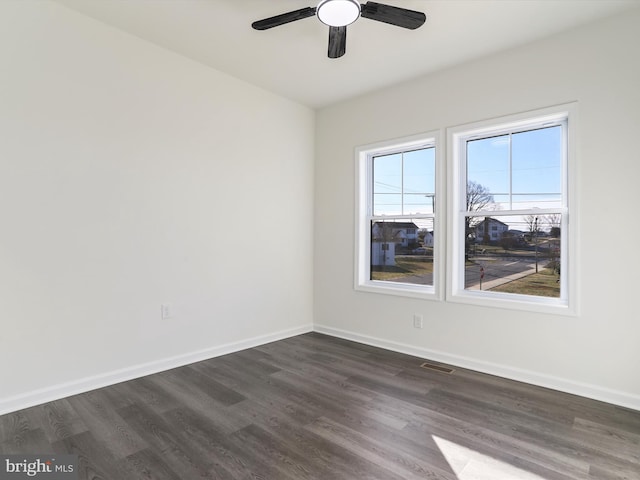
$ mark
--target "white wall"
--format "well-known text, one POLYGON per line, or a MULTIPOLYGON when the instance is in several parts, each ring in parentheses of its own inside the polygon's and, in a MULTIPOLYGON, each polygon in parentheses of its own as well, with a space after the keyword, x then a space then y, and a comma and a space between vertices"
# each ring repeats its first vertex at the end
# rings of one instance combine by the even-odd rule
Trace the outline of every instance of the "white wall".
POLYGON ((637 223, 637 197, 640 168, 639 150, 640 112, 640 9, 558 36, 326 108, 318 113, 316 141, 315 323, 318 330, 585 395, 640 409, 640 323, 638 319, 639 230, 637 223), (579 116, 578 143, 581 287, 579 317, 556 316, 357 292, 353 290, 354 176, 354 147, 441 128, 545 107, 578 100, 579 116), (412 328, 412 314, 425 314, 424 330, 412 328))
POLYGON ((312 325, 312 287, 314 111, 173 54, 48 1, 0 1, 0 412, 160 368, 310 329, 312 325), (173 305, 174 319, 160 320, 160 303, 173 305))

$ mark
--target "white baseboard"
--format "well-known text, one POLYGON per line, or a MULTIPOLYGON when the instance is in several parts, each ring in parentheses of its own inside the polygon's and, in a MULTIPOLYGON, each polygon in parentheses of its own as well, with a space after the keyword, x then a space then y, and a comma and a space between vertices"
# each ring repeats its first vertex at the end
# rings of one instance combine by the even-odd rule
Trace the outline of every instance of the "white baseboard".
POLYGON ((386 340, 326 326, 314 324, 314 331, 332 336, 423 358, 428 359, 455 366, 547 388, 596 400, 640 411, 640 396, 548 375, 542 374, 536 372, 493 363, 401 343, 386 340))
POLYGON ((0 415, 96 389, 182 366, 276 341, 312 331, 314 327, 310 324, 273 333, 213 347, 167 358, 161 360, 137 365, 49 387, 6 398, 0 399, 0 415))
POLYGON ((640 411, 640 396, 521 369, 493 363, 387 340, 321 325, 307 325, 298 327, 172 357, 101 374, 70 382, 36 390, 15 396, 0 399, 0 415, 133 379, 265 344, 312 331, 324 334, 452 365, 585 397, 640 411))

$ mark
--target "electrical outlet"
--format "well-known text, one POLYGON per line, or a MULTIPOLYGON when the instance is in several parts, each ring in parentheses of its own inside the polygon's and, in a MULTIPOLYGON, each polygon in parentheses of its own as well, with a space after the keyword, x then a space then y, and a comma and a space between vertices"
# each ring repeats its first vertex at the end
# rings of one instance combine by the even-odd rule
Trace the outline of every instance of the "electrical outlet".
POLYGON ((171 305, 169 304, 162 304, 161 307, 161 318, 164 319, 168 319, 172 317, 172 312, 171 305))
POLYGON ((413 322, 414 328, 422 329, 423 327, 423 316, 418 314, 414 314, 413 317, 413 322))

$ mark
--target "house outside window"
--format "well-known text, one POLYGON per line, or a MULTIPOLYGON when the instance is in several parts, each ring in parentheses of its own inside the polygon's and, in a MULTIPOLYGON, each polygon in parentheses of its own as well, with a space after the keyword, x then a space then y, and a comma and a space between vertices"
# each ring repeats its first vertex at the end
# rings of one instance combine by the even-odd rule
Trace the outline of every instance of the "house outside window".
POLYGON ((438 281, 442 264, 439 259, 438 230, 437 220, 438 216, 437 186, 440 181, 440 171, 437 148, 438 133, 431 133, 357 148, 358 208, 355 288, 359 290, 372 291, 425 298, 434 297, 439 293, 438 281))
POLYGON ((447 293, 447 300, 476 304, 542 311, 575 313, 577 276, 575 236, 574 191, 575 165, 570 129, 575 127, 575 105, 566 105, 550 109, 452 128, 448 132, 449 163, 452 167, 449 178, 449 195, 448 268, 450 272, 447 293))

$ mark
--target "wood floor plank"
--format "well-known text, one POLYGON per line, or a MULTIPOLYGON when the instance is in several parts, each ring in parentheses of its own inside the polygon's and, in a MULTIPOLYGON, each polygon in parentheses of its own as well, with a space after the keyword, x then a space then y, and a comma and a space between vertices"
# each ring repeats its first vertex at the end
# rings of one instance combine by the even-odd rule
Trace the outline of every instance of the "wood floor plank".
POLYGON ((386 470, 380 469, 372 462, 344 448, 339 444, 326 439, 309 430, 301 428, 299 424, 267 414, 257 419, 255 423, 279 441, 286 445, 289 453, 293 452, 306 459, 312 478, 332 480, 343 479, 359 479, 363 478, 375 480, 386 480, 396 477, 386 470))
MULTIPOLYGON (((414 415, 421 420, 411 421, 406 430, 427 433, 441 439, 447 440, 488 457, 500 459, 509 462, 516 458, 533 465, 543 465, 553 472, 565 472, 569 478, 580 478, 586 476, 589 468, 589 462, 576 446, 560 436, 545 437, 541 432, 529 430, 515 423, 503 423, 503 416, 491 417, 482 412, 482 406, 478 406, 476 410, 462 408, 460 404, 450 406, 442 403, 434 404, 430 409, 419 411, 414 408, 414 415), (560 449, 565 450, 563 455, 557 454, 560 449)), ((521 421, 526 422, 524 416, 521 421)))
POLYGON ((219 357, 220 363, 229 362, 233 364, 240 362, 247 364, 259 374, 265 376, 273 374, 280 370, 280 368, 274 364, 272 355, 268 354, 257 349, 250 349, 246 350, 240 351, 227 356, 219 357))
POLYGON ((23 431, 21 431, 20 435, 16 435, 3 442, 0 443, 0 453, 5 454, 40 454, 44 452, 52 452, 51 445, 45 433, 41 428, 37 428, 23 431))
POLYGON ((377 401, 371 402, 362 408, 357 409, 349 408, 337 408, 326 414, 324 418, 348 428, 364 436, 372 439, 381 446, 387 445, 392 449, 399 450, 416 459, 427 462, 434 467, 446 472, 450 472, 450 466, 429 435, 416 435, 410 430, 406 429, 408 423, 389 425, 386 420, 381 421, 376 417, 369 414, 370 409, 375 411, 374 403, 379 405, 383 403, 395 402, 395 400, 388 397, 380 397, 377 401))
POLYGON ((235 423, 234 419, 223 415, 217 415, 217 412, 224 411, 227 405, 214 398, 206 392, 184 379, 177 372, 169 371, 164 374, 160 374, 150 377, 150 381, 156 384, 158 388, 164 389, 167 395, 170 395, 176 399, 178 407, 184 406, 203 413, 216 412, 215 417, 228 432, 233 432, 247 425, 235 423))
MULTIPOLYGON (((496 460, 535 474, 546 480, 574 480, 586 478, 590 463, 554 454, 554 450, 549 446, 518 441, 510 437, 479 426, 470 426, 462 422, 458 422, 454 419, 450 419, 449 424, 422 424, 410 423, 406 433, 412 435, 429 435, 437 445, 440 451, 450 464, 457 466, 461 463, 473 461, 479 462, 496 460)), ((492 470, 488 465, 485 472, 491 474, 492 470)))
POLYGON ((609 468, 598 465, 592 465, 589 474, 589 480, 635 480, 639 479, 638 466, 639 465, 635 464, 622 468, 618 466, 614 468, 609 468))
POLYGON ((200 390, 221 404, 227 406, 240 402, 246 398, 236 391, 189 367, 182 367, 184 368, 174 370, 174 373, 180 376, 182 380, 186 382, 190 385, 194 385, 200 390))
POLYGON ((550 396, 545 389, 488 375, 457 368, 453 374, 448 375, 414 366, 403 371, 397 375, 410 384, 416 383, 420 384, 427 383, 432 386, 432 390, 438 390, 461 396, 468 396, 473 399, 486 401, 498 407, 524 412, 536 417, 548 418, 554 422, 561 422, 567 425, 572 425, 576 413, 567 408, 567 399, 558 399, 557 392, 550 396))
MULTIPOLYGON (((529 460, 536 462, 542 459, 559 471, 564 470, 579 476, 588 471, 589 463, 597 462, 608 468, 625 468, 628 461, 636 461, 634 457, 622 459, 621 447, 616 448, 616 455, 612 455, 598 445, 602 440, 615 447, 615 443, 610 440, 589 436, 585 433, 578 433, 575 428, 569 428, 561 421, 554 423, 545 418, 535 418, 529 414, 495 407, 490 404, 471 400, 470 398, 449 394, 443 396, 438 403, 440 412, 455 412, 456 419, 461 419, 471 425, 480 425, 494 442, 500 442, 501 448, 512 452, 516 448, 520 449, 515 454, 529 460), (556 465, 560 459, 562 464, 556 465)), ((626 445, 633 452, 633 440, 629 440, 626 445)), ((441 392, 434 390, 428 394, 431 398, 441 392)))
POLYGON ((154 412, 159 413, 180 407, 183 403, 166 389, 154 382, 154 379, 160 378, 164 378, 164 374, 155 374, 125 382, 100 390, 105 392, 107 397, 104 401, 109 402, 114 410, 136 404, 142 403, 153 410, 154 412))
POLYGON ((212 460, 197 454, 196 450, 186 439, 181 432, 174 429, 159 415, 142 405, 132 405, 121 409, 117 412, 154 450, 163 454, 163 458, 170 468, 180 475, 193 478, 217 478, 209 472, 213 464, 212 460))
POLYGON ((426 407, 430 404, 426 396, 428 389, 432 387, 425 385, 416 388, 414 385, 408 385, 396 377, 385 377, 375 378, 371 376, 358 375, 354 375, 347 380, 351 383, 360 386, 378 394, 387 396, 409 402, 417 406, 421 405, 426 407))
POLYGON ((251 451, 251 456, 260 461, 270 469, 272 478, 295 480, 312 480, 317 477, 313 463, 310 463, 308 457, 300 456, 286 444, 283 444, 275 437, 255 424, 252 424, 234 433, 232 436, 235 441, 244 448, 251 451))
POLYGON ((300 361, 287 355, 286 353, 279 353, 276 355, 270 355, 268 360, 264 358, 263 362, 273 366, 277 366, 279 371, 271 374, 278 376, 282 371, 300 374, 307 377, 329 382, 343 384, 345 379, 350 375, 338 371, 330 365, 338 360, 321 354, 311 354, 303 359, 305 361, 300 361))
POLYGON ((235 444, 231 436, 218 427, 219 422, 211 420, 211 416, 206 416, 194 410, 184 407, 166 413, 165 417, 167 422, 175 432, 179 432, 179 438, 183 439, 190 453, 209 460, 208 470, 214 478, 226 478, 233 479, 246 477, 254 467, 264 472, 266 468, 260 464, 256 465, 251 456, 242 447, 235 444))
POLYGON ((63 454, 73 454, 78 456, 78 475, 81 480, 111 480, 115 478, 126 480, 130 480, 134 478, 127 466, 114 457, 108 450, 104 448, 102 440, 94 437, 90 432, 84 432, 76 435, 67 437, 52 444, 52 453, 63 454))
POLYGON ((327 418, 323 417, 304 428, 313 432, 378 466, 391 478, 395 477, 410 480, 415 480, 427 478, 435 480, 457 480, 454 473, 443 471, 425 462, 416 461, 411 455, 403 454, 398 454, 392 446, 380 444, 373 439, 361 434, 327 418))
POLYGON ((29 409, 26 409, 0 416, 0 443, 8 441, 16 443, 20 443, 20 437, 22 437, 33 428, 29 423, 28 414, 29 409))
POLYGON ((128 456, 126 460, 137 478, 151 480, 183 480, 180 476, 173 471, 164 461, 161 456, 157 455, 152 449, 144 449, 128 456))
POLYGON ((41 425, 44 432, 50 443, 80 433, 88 431, 88 427, 70 404, 67 399, 56 400, 45 404, 34 407, 28 410, 32 418, 31 424, 41 425))
POLYGON ((282 370, 272 375, 273 379, 280 381, 298 390, 308 392, 319 399, 323 398, 328 402, 337 402, 344 405, 349 404, 367 404, 376 394, 345 380, 315 376, 309 376, 303 371, 294 371, 282 370))
POLYGON ((148 448, 148 444, 116 413, 117 410, 105 395, 101 395, 101 390, 71 397, 67 400, 95 437, 100 439, 106 448, 117 458, 123 458, 144 449, 148 448))
POLYGON ((309 333, 0 416, 0 454, 76 453, 79 457, 79 480, 192 480, 199 479, 240 480, 404 480, 411 479, 478 480, 640 480, 640 412, 461 368, 449 375, 421 368, 422 359, 316 333, 309 333))
POLYGON ((584 444, 591 444, 597 446, 602 453, 617 457, 640 465, 640 434, 635 434, 625 430, 620 429, 615 426, 601 424, 580 418, 576 418, 573 428, 578 432, 584 444))
POLYGON ((251 371, 247 371, 240 368, 234 369, 224 365, 220 365, 213 369, 208 369, 208 374, 224 383, 233 383, 235 389, 246 397, 275 409, 279 409, 303 425, 312 421, 321 415, 321 408, 314 397, 309 394, 291 387, 285 383, 269 376, 265 377, 258 375, 254 375, 251 371))

